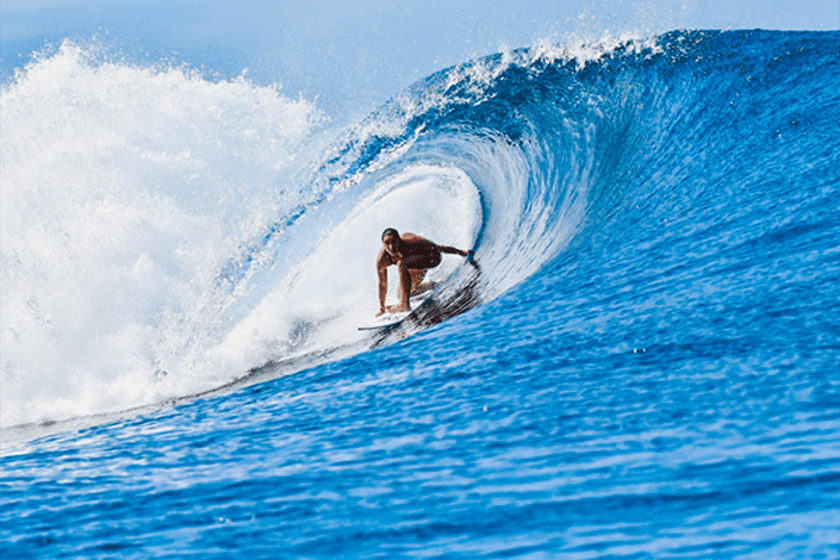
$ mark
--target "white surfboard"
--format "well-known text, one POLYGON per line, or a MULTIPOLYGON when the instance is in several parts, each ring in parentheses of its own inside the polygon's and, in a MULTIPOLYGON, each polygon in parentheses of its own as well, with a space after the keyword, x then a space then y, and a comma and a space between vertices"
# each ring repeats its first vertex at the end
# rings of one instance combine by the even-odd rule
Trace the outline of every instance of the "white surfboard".
POLYGON ((398 313, 386 313, 378 317, 373 318, 358 327, 358 330, 368 330, 372 331, 381 330, 386 330, 397 326, 413 314, 428 298, 431 294, 432 290, 428 291, 410 298, 410 304, 411 308, 409 311, 398 313))

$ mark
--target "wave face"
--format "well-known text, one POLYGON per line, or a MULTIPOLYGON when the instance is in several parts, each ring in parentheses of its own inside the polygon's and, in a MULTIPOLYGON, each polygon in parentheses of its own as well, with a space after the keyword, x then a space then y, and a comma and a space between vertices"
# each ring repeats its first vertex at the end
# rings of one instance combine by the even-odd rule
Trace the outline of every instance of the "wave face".
MULTIPOLYGON (((144 68, 107 60, 69 44, 25 68, 2 92, 3 426, 57 420, 136 407, 311 368, 295 375, 88 430, 81 443, 69 435, 31 444, 6 461, 6 472, 23 480, 28 453, 59 461, 80 446, 99 446, 89 468, 101 469, 128 444, 139 457, 155 446, 155 465, 125 464, 148 479, 183 481, 150 489, 103 477, 108 492, 148 494, 192 530, 191 550, 259 549, 281 541, 290 553, 313 557, 389 555, 398 545, 481 556, 554 553, 570 558, 673 554, 714 557, 819 555, 836 542, 837 445, 840 290, 840 33, 673 32, 650 40, 571 48, 542 45, 466 63, 420 81, 351 128, 335 131, 311 104, 243 80, 212 83, 183 70, 144 68), (467 285, 474 292, 463 314, 396 344, 358 332, 354 326, 377 308, 373 263, 381 230, 390 225, 450 245, 475 248, 480 275, 449 256, 436 275, 447 280, 439 301, 455 301, 467 285), (221 518, 249 528, 247 535, 215 538, 200 528, 221 518), (223 463, 225 473, 189 479, 190 470, 223 463), (211 438, 219 453, 182 456, 176 448, 204 448, 211 438), (181 494, 198 483, 204 495, 184 510, 181 494), (105 443, 109 430, 122 435, 119 442, 105 443)), ((141 504, 123 509, 125 524, 178 547, 141 504)), ((53 542, 54 552, 91 553, 82 535, 53 542)), ((42 501, 65 491, 44 487, 42 501)))

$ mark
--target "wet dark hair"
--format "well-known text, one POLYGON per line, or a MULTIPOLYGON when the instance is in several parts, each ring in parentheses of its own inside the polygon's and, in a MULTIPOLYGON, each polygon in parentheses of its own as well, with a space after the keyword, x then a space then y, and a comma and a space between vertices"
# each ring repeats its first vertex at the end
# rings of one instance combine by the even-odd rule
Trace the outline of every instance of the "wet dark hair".
POLYGON ((397 230, 393 228, 386 228, 382 233, 381 238, 383 241, 385 237, 389 235, 394 235, 399 241, 400 237, 400 236, 397 230))

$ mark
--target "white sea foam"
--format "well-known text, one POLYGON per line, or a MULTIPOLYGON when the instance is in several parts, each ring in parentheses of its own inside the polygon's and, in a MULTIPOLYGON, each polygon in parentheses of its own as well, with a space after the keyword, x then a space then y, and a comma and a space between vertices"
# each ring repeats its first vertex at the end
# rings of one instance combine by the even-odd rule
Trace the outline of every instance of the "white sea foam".
POLYGON ((68 42, 54 53, 31 62, 0 94, 0 159, 2 274, 2 376, 0 398, 0 426, 128 408, 216 382, 182 371, 198 351, 225 332, 230 291, 218 288, 218 270, 284 206, 295 203, 302 195, 288 190, 289 180, 311 148, 321 116, 309 101, 285 99, 275 87, 257 87, 244 79, 211 82, 186 69, 152 68, 104 60, 95 49, 84 49, 68 42), (161 372, 180 373, 161 382, 161 372))

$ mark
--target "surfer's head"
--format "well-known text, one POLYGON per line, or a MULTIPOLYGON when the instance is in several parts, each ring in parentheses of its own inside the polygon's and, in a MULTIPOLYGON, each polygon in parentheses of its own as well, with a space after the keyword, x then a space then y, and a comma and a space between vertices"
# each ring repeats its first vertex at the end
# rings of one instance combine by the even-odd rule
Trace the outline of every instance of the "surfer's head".
POLYGON ((399 248, 400 236, 397 230, 393 228, 388 228, 383 231, 381 238, 386 251, 388 254, 393 255, 397 253, 399 248))

